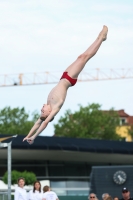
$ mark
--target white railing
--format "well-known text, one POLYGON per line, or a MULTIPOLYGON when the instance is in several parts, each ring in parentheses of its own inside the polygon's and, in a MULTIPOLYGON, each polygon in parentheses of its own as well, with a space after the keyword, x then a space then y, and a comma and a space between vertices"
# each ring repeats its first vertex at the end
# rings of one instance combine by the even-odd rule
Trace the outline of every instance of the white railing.
POLYGON ((6 192, 0 192, 0 200, 8 200, 8 193, 6 192))
MULTIPOLYGON (((90 189, 91 188, 52 188, 51 187, 52 191, 57 192, 55 193, 59 196, 88 196, 90 189)), ((0 200, 8 200, 8 192, 3 190, 3 191, 0 192, 0 200)), ((14 190, 12 190, 12 195, 14 194, 14 190)), ((26 191, 29 192, 29 190, 26 191)))

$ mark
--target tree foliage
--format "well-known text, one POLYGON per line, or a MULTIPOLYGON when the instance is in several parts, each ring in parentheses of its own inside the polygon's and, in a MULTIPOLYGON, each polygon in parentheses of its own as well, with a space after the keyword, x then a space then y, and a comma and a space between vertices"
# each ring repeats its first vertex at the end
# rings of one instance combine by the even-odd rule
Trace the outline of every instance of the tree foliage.
POLYGON ((27 134, 32 127, 35 122, 35 121, 39 116, 37 112, 33 112, 32 114, 26 112, 24 107, 20 108, 15 108, 11 109, 11 107, 6 107, 1 110, 0 111, 0 134, 24 134, 22 135, 27 134))
MULTIPOLYGON (((36 175, 32 172, 25 171, 23 172, 18 171, 14 170, 11 172, 11 183, 13 184, 17 184, 17 180, 21 177, 23 177, 25 180, 25 184, 28 185, 33 185, 33 184, 36 180, 36 175)), ((8 172, 6 172, 3 177, 4 184, 5 182, 7 185, 8 181, 8 172)))
POLYGON ((57 124, 54 125, 55 131, 55 135, 58 136, 72 137, 81 138, 89 138, 104 139, 108 139, 117 140, 121 138, 120 136, 116 134, 116 129, 119 125, 119 117, 117 113, 112 109, 106 112, 101 110, 101 106, 98 104, 94 104, 94 103, 84 107, 83 108, 80 104, 79 106, 79 110, 74 113, 73 113, 69 110, 66 111, 65 116, 60 118, 57 124))

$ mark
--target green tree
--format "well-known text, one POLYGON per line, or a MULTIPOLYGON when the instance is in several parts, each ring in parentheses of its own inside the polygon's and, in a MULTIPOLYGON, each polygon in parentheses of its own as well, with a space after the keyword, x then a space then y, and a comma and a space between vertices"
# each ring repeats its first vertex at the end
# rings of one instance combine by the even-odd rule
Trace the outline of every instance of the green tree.
POLYGON ((31 114, 26 112, 24 107, 20 108, 15 108, 11 109, 11 107, 6 107, 1 110, 0 111, 0 134, 19 134, 17 135, 24 134, 22 135, 27 134, 32 127, 35 122, 35 121, 39 116, 39 114, 35 111, 31 114))
MULTIPOLYGON (((17 182, 18 178, 22 177, 25 178, 25 184, 28 185, 32 185, 36 180, 36 175, 32 172, 25 171, 23 172, 18 171, 14 170, 11 172, 11 183, 13 184, 17 184, 17 182)), ((8 172, 6 172, 3 177, 4 184, 5 182, 7 185, 8 181, 8 172)))
POLYGON ((89 138, 104 139, 108 139, 117 140, 122 138, 120 136, 116 134, 116 129, 119 125, 119 117, 117 113, 112 109, 106 112, 101 110, 101 106, 98 104, 94 104, 94 103, 84 107, 83 108, 80 104, 79 106, 79 110, 74 113, 73 113, 69 110, 66 111, 65 116, 60 118, 57 124, 54 125, 55 131, 55 135, 58 136, 72 137, 81 138, 89 138))

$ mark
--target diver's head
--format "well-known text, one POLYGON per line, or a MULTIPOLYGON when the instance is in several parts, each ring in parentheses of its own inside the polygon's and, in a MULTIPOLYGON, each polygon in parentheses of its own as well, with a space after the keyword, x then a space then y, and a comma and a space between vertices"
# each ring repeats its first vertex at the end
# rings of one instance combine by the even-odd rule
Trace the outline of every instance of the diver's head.
POLYGON ((44 104, 41 110, 40 120, 41 119, 43 121, 48 117, 51 111, 51 109, 49 105, 45 104, 44 104))

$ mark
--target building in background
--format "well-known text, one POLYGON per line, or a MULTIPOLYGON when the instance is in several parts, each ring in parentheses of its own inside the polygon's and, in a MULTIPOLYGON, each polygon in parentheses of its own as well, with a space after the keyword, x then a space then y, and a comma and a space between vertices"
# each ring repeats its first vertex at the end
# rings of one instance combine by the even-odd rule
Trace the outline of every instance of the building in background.
MULTIPOLYGON (((12 145, 12 170, 23 171, 31 171, 35 173, 38 180, 47 180, 52 188, 58 195, 61 200, 70 199, 87 199, 90 189, 90 177, 91 171, 93 166, 112 166, 133 165, 133 147, 132 142, 104 140, 88 139, 73 138, 55 137, 50 137, 38 136, 35 141, 34 145, 30 145, 26 142, 22 142, 24 136, 19 136, 13 140, 12 145)), ((2 177, 7 170, 7 149, 3 148, 4 149, 0 149, 0 180, 2 177)), ((0 137, 5 137, 4 135, 0 135, 0 137)))
POLYGON ((94 192, 99 196, 97 197, 101 197, 104 192, 105 194, 105 191, 110 194, 111 194, 112 197, 116 197, 117 196, 120 200, 121 198, 121 191, 123 187, 127 187, 131 194, 131 197, 133 193, 133 189, 132 185, 133 181, 133 175, 132 170, 133 172, 133 166, 130 166, 122 165, 120 166, 96 166, 92 167, 91 176, 91 185, 90 192, 96 191, 94 192))
MULTIPOLYGON (((120 123, 116 129, 116 133, 122 137, 124 139, 122 140, 128 141, 128 142, 133 140, 131 135, 130 132, 132 129, 133 131, 133 116, 131 116, 126 113, 125 113, 124 109, 120 109, 122 110, 115 110, 115 111, 118 115, 120 119, 120 123)), ((109 112, 108 110, 104 110, 103 112, 109 112)))
POLYGON ((130 133, 131 129, 133 126, 133 116, 131 116, 126 113, 125 112, 123 109, 121 110, 116 111, 118 114, 120 118, 120 126, 116 129, 116 133, 120 135, 121 137, 125 138, 126 141, 132 141, 132 137, 130 133))

